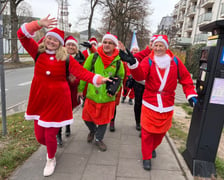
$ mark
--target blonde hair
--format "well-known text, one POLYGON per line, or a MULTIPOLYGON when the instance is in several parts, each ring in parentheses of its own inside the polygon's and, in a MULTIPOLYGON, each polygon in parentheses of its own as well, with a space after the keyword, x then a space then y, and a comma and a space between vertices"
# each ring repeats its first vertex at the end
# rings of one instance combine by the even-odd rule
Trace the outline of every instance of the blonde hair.
MULTIPOLYGON (((65 47, 64 47, 60 44, 59 48, 56 50, 56 58, 58 61, 62 60, 60 61, 65 61, 68 54, 67 55, 67 51, 65 47)), ((40 43, 38 48, 38 52, 42 53, 46 51, 46 47, 44 41, 45 43, 45 38, 42 43, 40 43)))

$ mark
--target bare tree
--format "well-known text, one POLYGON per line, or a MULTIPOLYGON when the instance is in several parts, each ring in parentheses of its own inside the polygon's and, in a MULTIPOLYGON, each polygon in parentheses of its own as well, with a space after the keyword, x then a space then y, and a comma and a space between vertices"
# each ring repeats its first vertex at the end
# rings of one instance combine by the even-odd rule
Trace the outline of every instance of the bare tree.
POLYGON ((152 11, 150 11, 150 1, 148 0, 106 0, 106 4, 105 6, 107 9, 104 14, 103 23, 104 30, 102 31, 109 31, 114 34, 118 36, 119 40, 120 40, 126 45, 130 45, 131 38, 133 30, 140 31, 149 38, 149 32, 146 28, 147 24, 146 18, 150 15, 152 11))
POLYGON ((18 52, 17 38, 18 22, 17 9, 18 5, 24 0, 10 0, 10 10, 11 20, 10 18, 11 26, 11 48, 12 62, 20 62, 18 52))
POLYGON ((103 5, 105 0, 86 0, 84 4, 83 5, 85 8, 84 7, 84 12, 82 13, 82 17, 79 18, 79 24, 83 23, 87 23, 88 25, 88 40, 92 35, 92 30, 91 32, 93 20, 95 11, 96 11, 97 6, 99 6, 103 5), (89 8, 86 8, 87 6, 89 8))

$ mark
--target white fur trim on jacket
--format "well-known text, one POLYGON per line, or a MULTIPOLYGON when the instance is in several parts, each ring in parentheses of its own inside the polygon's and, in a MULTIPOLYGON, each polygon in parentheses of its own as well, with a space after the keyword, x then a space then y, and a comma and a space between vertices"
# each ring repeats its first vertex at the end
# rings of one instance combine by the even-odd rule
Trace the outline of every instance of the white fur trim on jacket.
POLYGON ((101 86, 96 83, 97 82, 97 78, 101 75, 96 74, 93 78, 93 85, 97 87, 99 87, 101 86))
POLYGON ((131 69, 136 69, 138 67, 139 63, 137 59, 136 58, 136 63, 132 65, 131 66, 128 62, 128 68, 131 69))
POLYGON ((188 100, 193 97, 197 97, 197 95, 193 94, 187 96, 187 100, 188 100))
POLYGON ((34 34, 30 34, 27 30, 25 26, 27 23, 24 23, 21 27, 21 29, 24 34, 27 38, 31 38, 35 37, 35 32, 34 34))
POLYGON ((165 108, 160 106, 158 107, 148 103, 149 102, 147 102, 143 100, 142 103, 142 104, 148 108, 160 113, 169 112, 173 110, 174 108, 174 106, 167 107, 165 108))
POLYGON ((42 126, 43 127, 59 127, 57 128, 72 124, 74 120, 72 119, 68 119, 70 120, 65 120, 61 122, 47 122, 40 120, 38 120, 38 125, 42 126))
POLYGON ((38 125, 42 126, 43 127, 61 127, 72 124, 74 120, 73 119, 65 120, 61 122, 48 122, 40 120, 40 116, 38 115, 27 115, 25 112, 25 119, 28 120, 38 120, 38 125))

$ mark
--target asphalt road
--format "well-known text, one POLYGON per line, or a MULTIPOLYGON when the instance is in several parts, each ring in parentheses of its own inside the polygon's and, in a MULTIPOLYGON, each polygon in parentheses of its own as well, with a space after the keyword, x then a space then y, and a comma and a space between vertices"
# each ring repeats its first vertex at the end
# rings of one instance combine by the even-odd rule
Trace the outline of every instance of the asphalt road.
POLYGON ((5 83, 6 101, 6 109, 7 109, 15 105, 27 100, 29 96, 29 91, 33 75, 34 68, 32 67, 28 67, 30 68, 22 68, 7 70, 5 72, 5 83))

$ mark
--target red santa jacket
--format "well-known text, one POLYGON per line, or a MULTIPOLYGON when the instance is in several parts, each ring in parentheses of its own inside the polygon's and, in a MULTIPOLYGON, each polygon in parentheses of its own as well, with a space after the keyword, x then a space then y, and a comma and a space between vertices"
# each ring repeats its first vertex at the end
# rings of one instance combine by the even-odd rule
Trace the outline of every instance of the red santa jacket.
MULTIPOLYGON (((45 127, 60 127, 73 123, 73 118, 71 96, 68 83, 66 79, 66 74, 65 61, 57 60, 55 56, 55 52, 49 51, 47 50, 39 55, 35 64, 33 80, 31 85, 28 105, 25 117, 28 121, 33 119, 38 120, 38 125, 45 127)), ((38 43, 33 40, 31 35, 26 29, 25 24, 18 30, 17 34, 23 46, 31 56, 34 60, 36 56, 38 51, 38 43)), ((69 67, 69 72, 78 78, 86 81, 91 83, 95 83, 97 76, 83 68, 72 56, 70 56, 69 67)))
MULTIPOLYGON (((178 62, 177 64, 172 60, 170 64, 166 69, 163 77, 160 76, 159 70, 155 63, 154 58, 154 52, 152 51, 150 55, 142 60, 141 64, 137 63, 129 67, 134 78, 139 81, 145 80, 145 88, 143 96, 143 104, 147 107, 157 112, 168 112, 173 110, 175 94, 175 90, 177 85, 177 80, 182 86, 187 99, 194 96, 197 96, 190 74, 182 62, 177 58, 178 62), (149 62, 149 58, 151 59, 152 63, 149 62), (179 75, 179 79, 178 78, 179 75)), ((167 54, 173 59, 175 57, 170 50, 167 50, 167 54)))

